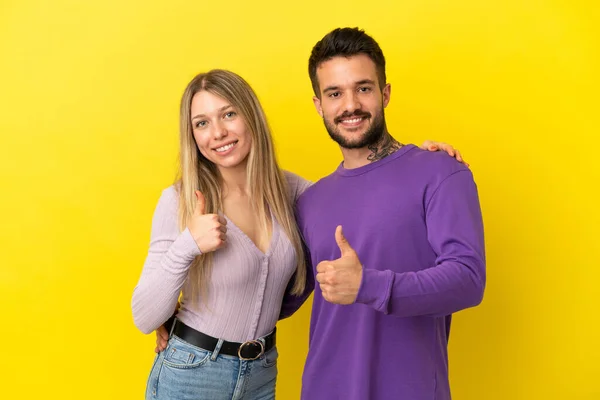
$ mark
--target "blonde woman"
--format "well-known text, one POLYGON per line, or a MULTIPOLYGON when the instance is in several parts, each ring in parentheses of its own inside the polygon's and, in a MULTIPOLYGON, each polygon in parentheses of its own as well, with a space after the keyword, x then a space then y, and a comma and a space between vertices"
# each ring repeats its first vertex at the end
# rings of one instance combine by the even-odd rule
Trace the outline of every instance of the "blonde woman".
MULTIPOLYGON (((307 180, 279 169, 268 124, 262 108, 252 88, 239 75, 223 70, 213 70, 197 76, 189 83, 182 97, 180 117, 180 175, 177 183, 163 191, 154 214, 149 252, 139 281, 133 293, 132 306, 135 325, 146 334, 163 326, 172 315, 181 293, 180 306, 169 328, 168 342, 161 343, 147 383, 146 399, 274 399, 275 393, 277 351, 275 327, 277 320, 296 311, 282 306, 286 299, 301 296, 304 300, 312 289, 312 273, 308 277, 301 239, 295 223, 293 208, 298 197, 310 184, 307 180)), ((425 142, 432 151, 443 144, 425 142)))

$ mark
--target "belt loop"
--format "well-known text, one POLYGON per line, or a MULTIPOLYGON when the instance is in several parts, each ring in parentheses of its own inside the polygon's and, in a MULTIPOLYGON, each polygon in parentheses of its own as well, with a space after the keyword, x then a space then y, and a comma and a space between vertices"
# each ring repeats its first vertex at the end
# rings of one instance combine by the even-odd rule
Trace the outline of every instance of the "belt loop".
POLYGON ((174 328, 177 322, 177 318, 175 316, 173 319, 173 324, 172 322, 169 334, 169 338, 171 338, 173 333, 174 328))
POLYGON ((217 344, 211 356, 211 361, 215 361, 219 354, 221 348, 224 341, 223 339, 219 339, 217 344))
POLYGON ((273 329, 273 330, 264 336, 258 339, 263 345, 266 349, 266 338, 272 335, 276 330, 276 328, 273 329))

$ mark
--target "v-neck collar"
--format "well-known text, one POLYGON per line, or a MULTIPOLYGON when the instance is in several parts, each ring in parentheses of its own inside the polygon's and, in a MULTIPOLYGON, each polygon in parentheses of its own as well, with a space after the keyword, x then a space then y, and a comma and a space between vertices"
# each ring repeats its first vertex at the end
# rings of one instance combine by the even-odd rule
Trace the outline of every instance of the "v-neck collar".
POLYGON ((242 238, 250 245, 259 256, 264 257, 270 257, 274 250, 276 245, 276 241, 279 235, 279 227, 277 222, 272 213, 269 210, 271 217, 272 229, 271 236, 268 247, 266 253, 259 249, 252 239, 241 229, 223 212, 219 213, 227 220, 227 226, 232 228, 239 233, 242 238))

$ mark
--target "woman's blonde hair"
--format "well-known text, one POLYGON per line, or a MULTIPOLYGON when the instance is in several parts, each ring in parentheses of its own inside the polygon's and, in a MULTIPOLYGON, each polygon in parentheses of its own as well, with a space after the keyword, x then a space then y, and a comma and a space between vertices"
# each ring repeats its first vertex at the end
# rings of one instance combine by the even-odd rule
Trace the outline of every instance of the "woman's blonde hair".
MULTIPOLYGON (((221 178, 217 167, 201 154, 194 139, 191 118, 191 102, 196 93, 206 91, 222 98, 229 102, 243 119, 252 135, 251 149, 247 161, 247 186, 253 208, 262 223, 264 230, 268 225, 269 210, 282 228, 294 247, 297 257, 296 273, 292 293, 298 295, 305 289, 306 267, 301 238, 295 221, 293 199, 290 195, 286 179, 277 162, 270 130, 262 107, 254 91, 246 81, 235 73, 224 70, 212 70, 196 76, 187 86, 182 97, 180 108, 180 157, 178 182, 179 196, 179 226, 182 231, 195 210, 196 202, 195 190, 199 190, 205 195, 205 213, 216 213, 222 210, 221 178)), ((212 262, 212 252, 195 257, 189 272, 188 281, 192 301, 196 301, 205 288, 212 262)))

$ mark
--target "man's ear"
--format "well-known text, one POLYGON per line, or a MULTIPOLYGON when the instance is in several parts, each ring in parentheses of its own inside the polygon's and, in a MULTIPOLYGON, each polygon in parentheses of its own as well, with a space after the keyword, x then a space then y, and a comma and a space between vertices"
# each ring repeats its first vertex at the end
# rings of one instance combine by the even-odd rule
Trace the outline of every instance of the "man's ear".
POLYGON ((391 93, 391 84, 389 83, 385 85, 382 91, 383 101, 383 107, 385 108, 389 104, 391 93))
POLYGON ((323 116, 323 111, 321 105, 321 100, 316 96, 313 97, 313 102, 317 111, 322 118, 323 116))

